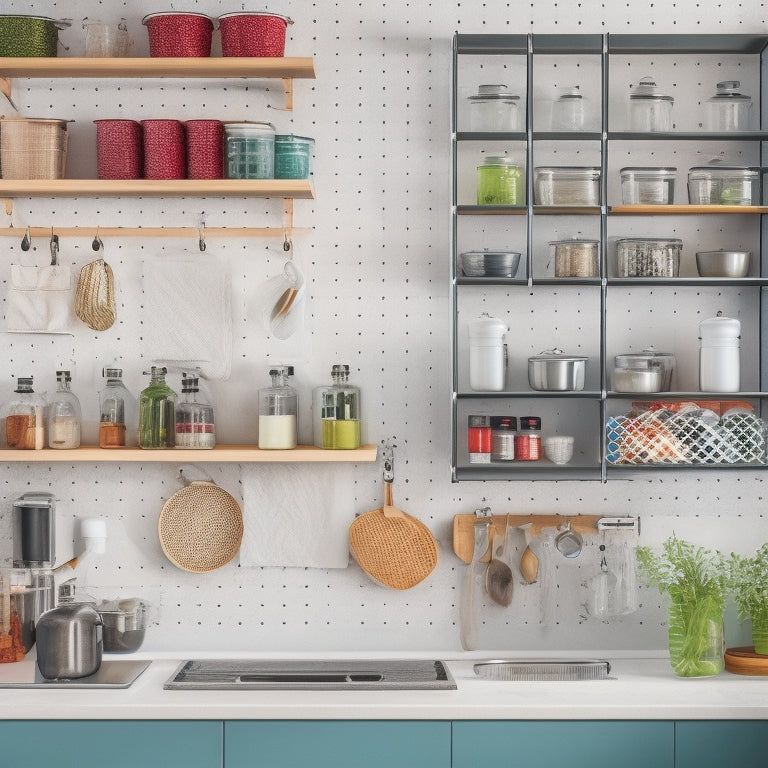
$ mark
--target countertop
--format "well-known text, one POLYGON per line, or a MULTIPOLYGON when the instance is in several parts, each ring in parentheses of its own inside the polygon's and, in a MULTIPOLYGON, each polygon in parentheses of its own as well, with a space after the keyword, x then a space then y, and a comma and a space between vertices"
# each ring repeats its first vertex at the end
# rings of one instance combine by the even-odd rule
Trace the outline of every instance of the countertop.
MULTIPOLYGON (((455 653, 323 654, 314 658, 431 658, 445 660, 458 686, 455 691, 165 691, 162 686, 183 660, 193 658, 277 658, 273 655, 204 653, 108 655, 104 658, 152 658, 152 664, 127 690, 3 689, 0 698, 0 719, 116 719, 275 720, 286 719, 327 720, 477 720, 481 719, 540 720, 582 720, 587 719, 634 720, 753 720, 768 719, 768 677, 748 677, 725 672, 710 678, 682 679, 675 676, 665 654, 636 656, 612 653, 524 655, 506 653, 460 654, 455 653), (610 661, 612 679, 583 682, 501 682, 478 679, 473 670, 474 662, 496 658, 554 658, 598 658, 610 661)), ((10 664, 0 664, 0 680, 8 679, 10 664)), ((16 664, 35 665, 33 657, 16 664)), ((308 658, 287 655, 280 658, 308 658)))

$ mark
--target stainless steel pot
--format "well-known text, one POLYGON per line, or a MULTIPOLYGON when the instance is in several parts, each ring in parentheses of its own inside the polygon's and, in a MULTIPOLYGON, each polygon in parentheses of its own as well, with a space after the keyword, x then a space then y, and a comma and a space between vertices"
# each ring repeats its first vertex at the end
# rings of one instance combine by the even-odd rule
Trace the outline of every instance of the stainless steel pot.
POLYGON ((528 377, 530 388, 539 391, 578 391, 584 389, 587 357, 567 355, 557 348, 540 353, 538 356, 528 358, 528 377))
POLYGON ((72 603, 62 605, 44 613, 38 620, 36 629, 37 641, 37 662, 42 676, 48 679, 68 679, 85 677, 94 674, 101 665, 103 645, 102 634, 102 619, 92 605, 84 603, 72 603))

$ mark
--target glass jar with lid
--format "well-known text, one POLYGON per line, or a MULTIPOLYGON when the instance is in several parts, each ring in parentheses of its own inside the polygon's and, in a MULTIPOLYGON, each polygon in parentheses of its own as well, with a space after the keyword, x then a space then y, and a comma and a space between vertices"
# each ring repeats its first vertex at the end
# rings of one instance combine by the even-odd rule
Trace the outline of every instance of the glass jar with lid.
POLYGON ((227 177, 231 179, 274 179, 275 159, 275 128, 270 122, 255 122, 229 123, 224 124, 225 133, 227 177))
POLYGON ((359 387, 349 384, 349 365, 333 365, 331 374, 332 382, 331 386, 322 386, 315 389, 313 397, 313 434, 314 444, 318 447, 329 449, 355 449, 360 447, 361 441, 361 393, 359 387))
POLYGON ((523 205, 525 200, 523 172, 511 156, 485 156, 482 164, 477 167, 477 205, 507 205, 512 206, 523 205))
MULTIPOLYGON (((99 448, 112 448, 123 447, 129 443, 127 424, 132 424, 135 430, 136 406, 135 398, 125 386, 122 380, 123 370, 117 367, 105 367, 102 374, 106 379, 106 384, 100 395, 99 448)), ((135 444, 134 436, 131 444, 135 444)))
POLYGON ((289 378, 294 372, 293 366, 280 366, 271 369, 269 373, 272 382, 271 387, 259 389, 258 445, 260 449, 274 450, 279 449, 292 449, 296 447, 297 441, 298 393, 289 383, 289 378))
POLYGON ((175 448, 204 449, 213 449, 216 443, 213 406, 206 402, 199 394, 199 378, 182 374, 182 396, 175 409, 175 448))
POLYGON ((81 408, 79 400, 70 387, 71 375, 69 370, 61 370, 56 372, 58 385, 49 405, 48 434, 49 447, 55 449, 73 449, 79 447, 81 442, 81 408))
POLYGON ((746 131, 751 129, 752 97, 739 92, 740 80, 730 80, 717 83, 717 92, 705 103, 705 119, 704 126, 705 130, 717 132, 746 131))
POLYGON ((564 166, 566 167, 535 167, 534 196, 535 205, 566 206, 600 206, 600 187, 601 171, 599 167, 564 166))
POLYGON ((147 449, 158 449, 173 448, 175 444, 175 406, 177 397, 176 392, 171 389, 166 382, 167 369, 163 367, 152 366, 150 372, 144 374, 151 377, 149 385, 141 393, 139 399, 139 447, 147 449))
POLYGON ((549 244, 554 260, 555 277, 591 278, 599 276, 599 241, 590 239, 571 238, 566 240, 552 241, 549 244))
POLYGON ((506 84, 484 84, 478 86, 478 92, 468 97, 470 108, 470 130, 474 132, 517 132, 523 130, 523 118, 524 112, 519 105, 520 96, 510 93, 506 84))
POLYGON ((578 85, 562 89, 552 108, 552 130, 566 132, 583 130, 585 125, 585 102, 578 85))
POLYGON ((760 167, 721 166, 716 160, 708 165, 690 168, 688 175, 689 203, 703 205, 740 205, 747 206, 760 204, 760 175, 761 171, 760 167))
POLYGON ((6 417, 6 438, 8 448, 15 449, 42 450, 45 446, 45 414, 46 402, 44 397, 34 392, 33 387, 33 377, 22 377, 17 379, 17 386, 14 391, 16 395, 7 405, 5 409, 6 417))
POLYGON ((631 131, 640 132, 663 132, 672 130, 672 111, 674 103, 674 98, 661 92, 652 76, 647 76, 642 78, 636 86, 630 88, 629 105, 629 127, 631 131))

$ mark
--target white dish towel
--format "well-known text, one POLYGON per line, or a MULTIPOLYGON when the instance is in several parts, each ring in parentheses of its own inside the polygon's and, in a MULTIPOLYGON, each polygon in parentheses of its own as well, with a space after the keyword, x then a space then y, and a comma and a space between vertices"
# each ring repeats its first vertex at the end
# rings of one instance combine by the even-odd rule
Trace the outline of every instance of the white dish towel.
POLYGON ((299 465, 282 464, 242 465, 244 532, 240 550, 240 566, 279 566, 319 568, 346 568, 349 562, 348 529, 354 517, 354 479, 352 466, 303 463, 299 465))

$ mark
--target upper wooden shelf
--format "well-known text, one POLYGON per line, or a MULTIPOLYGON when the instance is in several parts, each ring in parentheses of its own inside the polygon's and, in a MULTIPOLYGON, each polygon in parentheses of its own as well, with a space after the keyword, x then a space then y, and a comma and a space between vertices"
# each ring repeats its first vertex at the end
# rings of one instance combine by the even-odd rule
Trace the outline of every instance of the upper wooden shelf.
POLYGON ((291 450, 264 450, 252 445, 218 445, 210 450, 178 449, 151 450, 134 447, 104 449, 94 446, 85 446, 69 450, 45 449, 36 451, 28 450, 0 449, 0 463, 35 462, 49 463, 104 462, 120 463, 124 462, 185 463, 215 462, 220 463, 290 463, 325 462, 367 463, 375 461, 377 456, 377 446, 366 445, 354 450, 328 450, 302 444, 291 450))
POLYGON ((181 179, 177 180, 112 180, 82 179, 26 180, 0 179, 0 198, 37 197, 240 197, 264 197, 314 199, 313 184, 308 180, 266 179, 260 180, 226 179, 204 180, 181 179))
POLYGON ((134 58, 36 57, 1 57, 0 62, 0 77, 39 78, 45 77, 72 78, 191 78, 230 78, 234 77, 253 78, 315 78, 314 61, 312 57, 258 57, 152 58, 146 57, 134 58))
POLYGON ((689 205, 622 205, 610 206, 609 212, 613 214, 628 214, 651 215, 676 214, 763 214, 768 213, 768 206, 722 205, 689 205))

